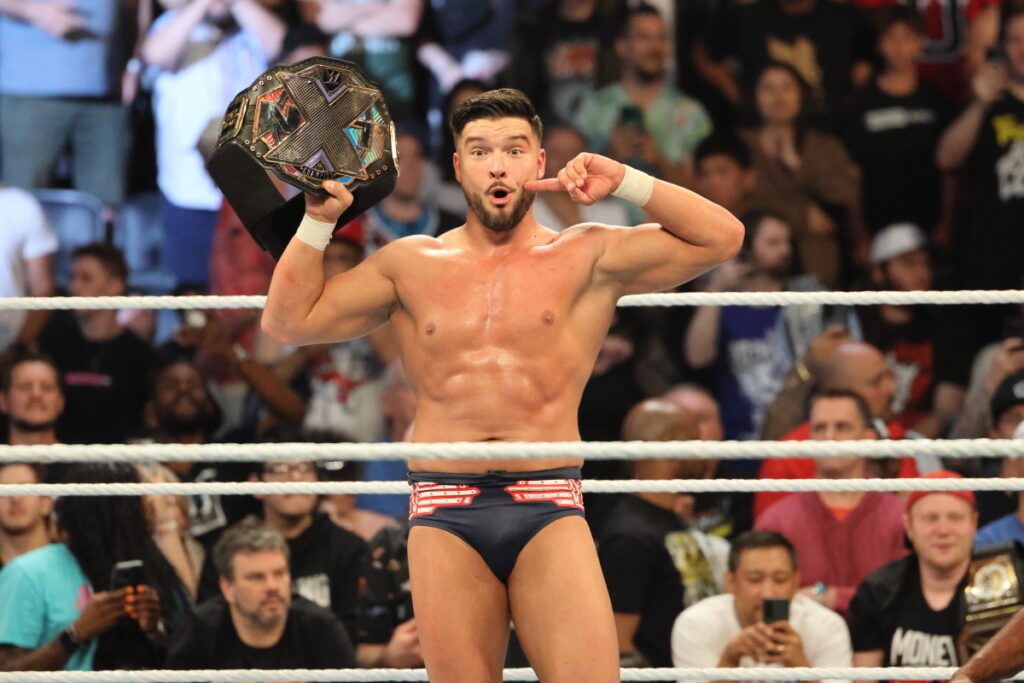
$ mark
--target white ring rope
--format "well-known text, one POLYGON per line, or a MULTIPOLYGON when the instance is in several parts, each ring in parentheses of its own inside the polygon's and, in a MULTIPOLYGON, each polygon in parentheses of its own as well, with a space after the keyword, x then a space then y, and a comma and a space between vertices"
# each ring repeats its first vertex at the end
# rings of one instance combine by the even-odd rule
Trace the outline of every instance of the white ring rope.
MULTIPOLYGON (((1024 303, 1024 290, 980 290, 928 291, 863 291, 847 292, 831 291, 809 292, 701 292, 631 295, 620 298, 619 305, 625 307, 646 306, 721 305, 777 306, 814 304, 829 305, 875 305, 882 304, 905 305, 927 304, 938 305, 1024 303)), ((116 297, 0 297, 0 310, 89 310, 112 309, 219 309, 264 308, 266 296, 120 296, 116 297)))
MULTIPOLYGON (((166 683, 181 682, 242 683, 255 680, 264 681, 429 681, 423 669, 237 669, 233 670, 185 670, 17 672, 0 673, 0 683, 166 683)), ((669 679, 695 681, 718 680, 751 681, 765 680, 780 681, 847 680, 912 680, 921 681, 948 680, 957 669, 950 667, 827 667, 813 668, 752 667, 747 668, 621 668, 621 681, 656 681, 669 679)), ((504 669, 503 681, 538 681, 537 675, 529 668, 504 669)), ((1010 680, 1024 680, 1024 674, 1019 674, 1010 680)))
POLYGON ((1024 439, 981 439, 947 440, 907 439, 903 440, 789 441, 546 442, 328 443, 133 444, 71 444, 0 446, 0 462, 84 462, 101 458, 109 462, 162 461, 211 462, 254 462, 295 459, 323 461, 339 460, 352 461, 403 460, 421 458, 448 460, 479 459, 582 457, 589 460, 634 459, 731 459, 858 456, 876 458, 930 456, 951 458, 1024 457, 1024 439))
MULTIPOLYGON (((582 486, 585 493, 662 492, 794 492, 817 491, 842 492, 873 491, 905 492, 910 491, 1024 491, 1024 478, 996 478, 935 479, 919 478, 889 479, 721 479, 629 480, 583 480, 582 486)), ((403 481, 360 482, 299 481, 283 482, 247 482, 78 483, 52 484, 14 484, 0 485, 0 497, 13 496, 203 495, 282 494, 408 494, 410 483, 403 481)))

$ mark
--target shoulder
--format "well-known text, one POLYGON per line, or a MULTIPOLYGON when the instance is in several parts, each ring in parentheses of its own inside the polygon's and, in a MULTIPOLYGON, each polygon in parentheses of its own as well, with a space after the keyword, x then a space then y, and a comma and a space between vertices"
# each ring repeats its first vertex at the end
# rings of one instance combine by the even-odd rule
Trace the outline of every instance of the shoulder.
POLYGON ((77 567, 77 563, 65 545, 53 543, 36 549, 24 554, 20 555, 4 566, 2 575, 11 574, 17 574, 27 579, 33 580, 42 574, 55 569, 62 569, 70 565, 77 567))
POLYGON ((886 599, 900 594, 903 589, 903 583, 906 579, 909 571, 913 568, 912 564, 917 562, 916 556, 909 555, 885 564, 867 576, 858 587, 858 593, 863 593, 882 599, 886 599))
POLYGON ((814 636, 822 635, 819 629, 837 629, 846 630, 846 622, 839 614, 802 593, 797 593, 792 600, 794 616, 805 628, 806 635, 814 636))
POLYGON ((765 510, 758 521, 757 528, 764 528, 772 526, 789 528, 797 519, 796 514, 809 509, 809 496, 817 496, 812 492, 801 492, 789 495, 775 503, 765 510))
POLYGON ((734 612, 734 597, 730 593, 726 593, 706 598, 683 610, 676 619, 675 625, 676 629, 686 628, 692 626, 698 626, 702 629, 718 624, 734 612))
POLYGON ((365 540, 356 534, 335 524, 327 515, 321 515, 318 523, 322 525, 324 534, 334 551, 349 556, 355 554, 359 555, 367 551, 369 546, 365 540))

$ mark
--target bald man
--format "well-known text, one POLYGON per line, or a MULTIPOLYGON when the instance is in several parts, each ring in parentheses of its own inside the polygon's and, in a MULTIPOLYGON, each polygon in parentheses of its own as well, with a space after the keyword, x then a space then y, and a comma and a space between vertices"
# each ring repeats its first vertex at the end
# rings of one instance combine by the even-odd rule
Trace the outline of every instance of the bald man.
MULTIPOLYGON (((680 515, 691 496, 665 492, 643 492, 625 496, 615 505, 598 539, 598 554, 611 597, 623 666, 635 666, 647 663, 656 666, 671 666, 670 636, 675 617, 684 607, 723 590, 728 543, 689 527, 680 515)), ((648 399, 632 407, 624 422, 621 438, 626 441, 696 440, 699 436, 698 423, 694 415, 673 402, 662 399, 648 399)), ((631 461, 633 478, 646 480, 688 478, 703 478, 713 473, 714 461, 678 459, 646 459, 631 461)))
MULTIPOLYGON (((901 439, 907 437, 906 430, 899 424, 893 421, 892 403, 895 391, 893 375, 880 351, 868 343, 848 339, 838 342, 831 351, 820 352, 820 357, 808 363, 818 387, 821 391, 840 390, 852 391, 864 398, 870 409, 882 438, 901 439)), ((814 478, 816 470, 814 460, 810 458, 784 458, 764 460, 758 478, 787 479, 814 478)), ((913 458, 905 458, 892 463, 891 469, 884 463, 873 461, 874 473, 910 477, 938 468, 938 464, 929 462, 918 465, 913 458)), ((783 492, 759 492, 754 496, 754 515, 756 519, 770 506, 790 494, 783 492)), ((769 410, 776 415, 791 408, 802 411, 805 399, 794 392, 779 397, 769 410), (775 405, 786 401, 795 405, 782 407, 775 405)), ((804 421, 778 440, 806 440, 811 437, 808 421, 804 421)))

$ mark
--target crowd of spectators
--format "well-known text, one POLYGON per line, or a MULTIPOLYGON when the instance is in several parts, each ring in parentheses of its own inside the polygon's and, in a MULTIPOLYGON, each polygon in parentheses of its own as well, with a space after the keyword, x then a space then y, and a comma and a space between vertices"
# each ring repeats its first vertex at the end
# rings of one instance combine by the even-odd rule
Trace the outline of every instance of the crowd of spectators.
MULTIPOLYGON (((1019 0, 474 0, 139 0, 0 0, 0 296, 107 296, 131 293, 263 294, 273 268, 203 169, 204 157, 228 101, 270 65, 323 54, 356 61, 383 91, 395 120, 402 172, 392 195, 335 234, 325 253, 325 273, 341 274, 393 239, 449 230, 464 221, 466 203, 453 176, 446 116, 462 99, 494 86, 518 87, 542 110, 550 170, 584 151, 602 153, 702 194, 741 217, 747 233, 738 257, 686 286, 686 291, 1019 289, 1024 283, 1024 2, 1019 0), (105 236, 70 235, 41 189, 71 187, 101 205, 105 236), (125 249, 126 216, 150 205, 142 223, 161 246, 160 285, 141 279, 125 249)), ((0 669, 413 667, 421 665, 406 562, 406 496, 288 496, 0 497, 0 669), (136 584, 116 585, 114 568, 131 559, 144 561, 136 584)), ((1023 495, 996 493, 604 494, 586 500, 626 665, 732 666, 957 665, 962 589, 973 548, 1024 538, 1023 495), (788 618, 768 623, 764 599, 788 601, 788 618)), ((829 306, 618 309, 580 405, 580 432, 585 440, 1024 438, 1024 306, 829 306)), ((415 418, 415 402, 387 327, 356 341, 296 348, 283 346, 260 331, 256 311, 0 311, 0 430, 9 444, 403 441, 415 418)), ((588 462, 584 476, 613 478, 817 478, 1022 476, 1019 459, 917 457, 898 459, 647 460, 588 462)), ((297 462, 175 462, 141 465, 2 464, 0 483, 396 480, 405 475, 402 463, 297 462)), ((579 222, 644 223, 643 210, 612 197, 587 207, 550 192, 533 204, 539 221, 557 231, 579 222)))

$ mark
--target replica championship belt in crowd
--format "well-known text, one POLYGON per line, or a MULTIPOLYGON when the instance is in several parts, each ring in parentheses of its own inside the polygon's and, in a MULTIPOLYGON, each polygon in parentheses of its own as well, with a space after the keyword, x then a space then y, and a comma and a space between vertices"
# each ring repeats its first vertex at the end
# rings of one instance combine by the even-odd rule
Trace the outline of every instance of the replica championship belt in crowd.
POLYGON ((1021 547, 1014 541, 984 547, 975 552, 970 565, 964 590, 965 626, 958 643, 958 653, 960 664, 964 663, 980 649, 1024 604, 1024 589, 1021 547))
POLYGON ((295 64, 272 67, 232 100, 223 119, 216 144, 206 168, 257 243, 277 260, 289 242, 304 214, 303 194, 286 199, 273 183, 269 173, 304 192, 326 196, 321 184, 325 179, 344 183, 355 197, 352 205, 340 218, 337 225, 341 227, 388 195, 393 189, 399 171, 393 124, 379 89, 351 62, 316 56, 295 64))

